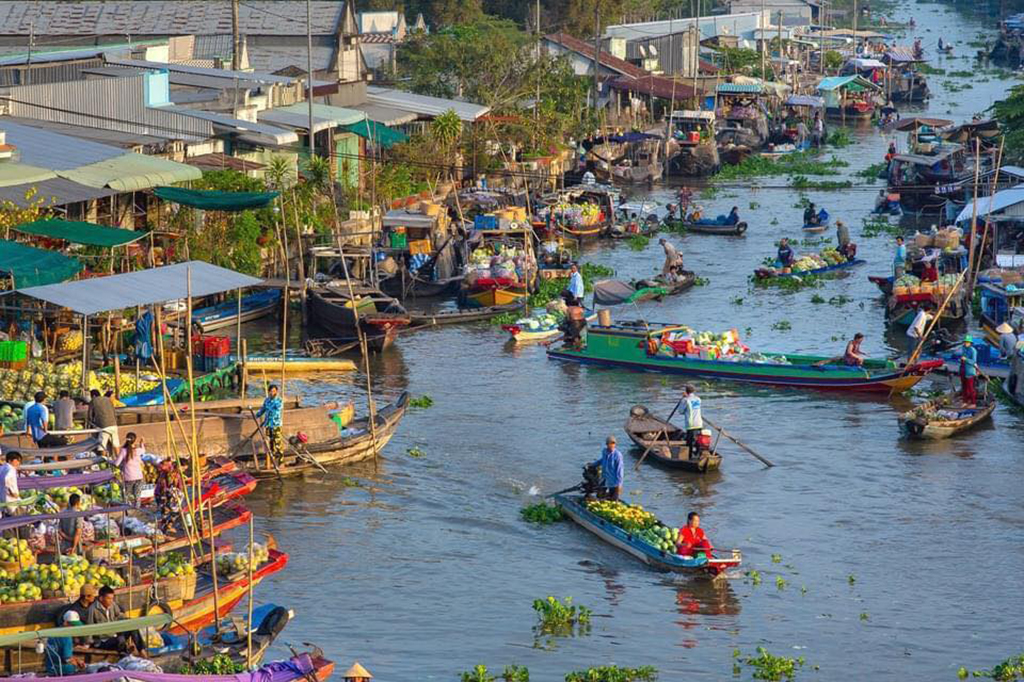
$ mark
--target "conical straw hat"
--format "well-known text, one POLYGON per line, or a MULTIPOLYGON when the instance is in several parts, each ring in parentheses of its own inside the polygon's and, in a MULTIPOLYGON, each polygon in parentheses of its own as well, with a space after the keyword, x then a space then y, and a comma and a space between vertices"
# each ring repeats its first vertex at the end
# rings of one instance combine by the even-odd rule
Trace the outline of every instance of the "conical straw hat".
POLYGON ((372 679, 372 676, 357 660, 343 676, 345 678, 359 678, 372 679))

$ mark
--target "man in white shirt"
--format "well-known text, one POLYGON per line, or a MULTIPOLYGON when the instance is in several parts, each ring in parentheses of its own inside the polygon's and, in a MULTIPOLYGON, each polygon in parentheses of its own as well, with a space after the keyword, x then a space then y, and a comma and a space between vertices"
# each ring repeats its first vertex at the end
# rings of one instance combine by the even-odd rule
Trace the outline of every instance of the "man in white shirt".
POLYGON ((16 501, 21 498, 18 483, 18 471, 22 462, 22 455, 16 451, 10 451, 5 456, 5 462, 0 468, 0 504, 4 505, 0 510, 1 514, 8 516, 13 515, 14 507, 6 507, 6 503, 16 501))

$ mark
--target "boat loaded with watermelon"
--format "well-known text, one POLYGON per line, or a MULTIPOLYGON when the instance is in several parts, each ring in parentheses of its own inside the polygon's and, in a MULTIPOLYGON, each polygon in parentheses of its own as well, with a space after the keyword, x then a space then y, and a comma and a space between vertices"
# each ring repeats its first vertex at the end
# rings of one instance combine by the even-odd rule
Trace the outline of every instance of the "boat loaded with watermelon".
POLYGON ((895 393, 906 391, 918 383, 924 376, 942 365, 942 360, 927 360, 903 368, 889 360, 867 360, 859 367, 842 365, 840 358, 819 356, 753 352, 741 343, 736 329, 721 334, 699 333, 685 326, 638 321, 589 326, 584 349, 552 348, 547 351, 550 358, 563 361, 767 385, 860 392, 865 391, 895 393))

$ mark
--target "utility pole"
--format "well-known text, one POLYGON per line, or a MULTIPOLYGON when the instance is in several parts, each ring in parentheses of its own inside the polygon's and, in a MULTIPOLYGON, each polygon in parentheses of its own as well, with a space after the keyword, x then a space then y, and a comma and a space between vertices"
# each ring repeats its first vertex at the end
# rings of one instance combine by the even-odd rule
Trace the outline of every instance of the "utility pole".
POLYGON ((700 63, 700 56, 701 38, 702 34, 700 25, 701 19, 701 0, 696 0, 695 25, 694 65, 693 78, 693 91, 696 104, 695 109, 701 110, 700 99, 698 92, 698 82, 700 63))
POLYGON ((761 12, 758 24, 761 28, 760 34, 761 52, 761 78, 764 79, 765 73, 765 57, 766 47, 765 38, 767 29, 764 24, 765 11, 765 0, 761 0, 761 12))
POLYGON ((595 117, 599 108, 599 75, 601 46, 600 31, 600 4, 595 2, 595 51, 593 81, 594 98, 593 102, 595 117))
POLYGON ((537 77, 536 86, 536 92, 534 110, 535 123, 539 117, 539 105, 541 85, 540 63, 542 51, 541 44, 542 46, 540 22, 540 0, 536 0, 535 7, 536 54, 537 77))
POLYGON ((241 67, 240 54, 241 50, 240 45, 239 12, 239 0, 231 0, 232 18, 232 59, 231 66, 232 70, 238 71, 241 67))
POLYGON ((857 45, 858 38, 857 34, 858 20, 858 5, 857 0, 853 0, 853 13, 852 26, 854 34, 855 46, 857 45))
POLYGON ((781 9, 778 14, 778 32, 779 54, 779 64, 780 72, 783 76, 781 80, 785 83, 785 76, 784 78, 785 71, 788 67, 788 61, 783 63, 783 41, 782 36, 783 12, 781 9))
POLYGON ((313 159, 315 146, 314 137, 314 122, 313 89, 312 50, 311 27, 311 0, 306 0, 306 18, 307 40, 307 89, 308 111, 309 139, 309 159, 313 159))

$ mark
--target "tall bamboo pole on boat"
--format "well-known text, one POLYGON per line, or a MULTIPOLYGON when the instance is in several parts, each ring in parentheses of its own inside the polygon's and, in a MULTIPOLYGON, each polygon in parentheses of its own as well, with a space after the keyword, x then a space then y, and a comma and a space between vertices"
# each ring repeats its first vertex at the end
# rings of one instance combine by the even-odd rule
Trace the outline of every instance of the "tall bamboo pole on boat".
POLYGON ((189 389, 191 440, 191 447, 190 451, 193 474, 194 500, 201 501, 201 490, 198 453, 198 443, 195 416, 195 389, 193 365, 193 338, 191 326, 192 316, 192 276, 191 266, 188 266, 186 272, 187 297, 186 302, 186 317, 185 326, 187 338, 188 355, 186 360, 189 389))
POLYGON ((237 309, 236 332, 236 355, 238 360, 241 360, 242 319, 242 289, 238 288, 236 291, 237 297, 237 309))
POLYGON ((904 373, 915 364, 923 349, 925 342, 935 326, 936 326, 949 302, 963 281, 969 270, 966 270, 961 273, 944 300, 936 312, 935 316, 930 320, 925 332, 921 337, 915 349, 907 363, 904 373))
POLYGON ((973 187, 972 213, 970 237, 970 248, 968 256, 968 272, 973 268, 975 247, 975 241, 978 210, 978 199, 980 168, 980 138, 975 137, 975 169, 973 187))
MULTIPOLYGON (((208 518, 209 526, 208 530, 211 555, 212 578, 214 602, 214 622, 215 634, 219 632, 220 621, 219 598, 219 591, 217 569, 216 543, 214 530, 213 507, 213 499, 212 495, 208 502, 208 518)), ((200 517, 202 517, 202 502, 199 498, 200 517)), ((252 586, 249 586, 250 591, 252 586)))
MULTIPOLYGON (((995 194, 998 187, 998 179, 1000 172, 1005 140, 1005 137, 1001 137, 994 173, 989 188, 989 205, 986 214, 986 226, 978 252, 977 262, 971 272, 968 290, 972 297, 978 274, 982 265, 982 260, 984 253, 984 249, 989 229, 989 225, 987 217, 991 215, 993 208, 995 194)), ((972 254, 976 249, 972 239, 971 246, 972 254)))
POLYGON ((253 625, 253 608, 254 594, 253 583, 254 561, 254 518, 251 514, 249 522, 248 580, 249 591, 248 596, 247 641, 247 668, 251 668, 253 664, 253 653, 252 649, 253 643, 252 637, 253 625))

